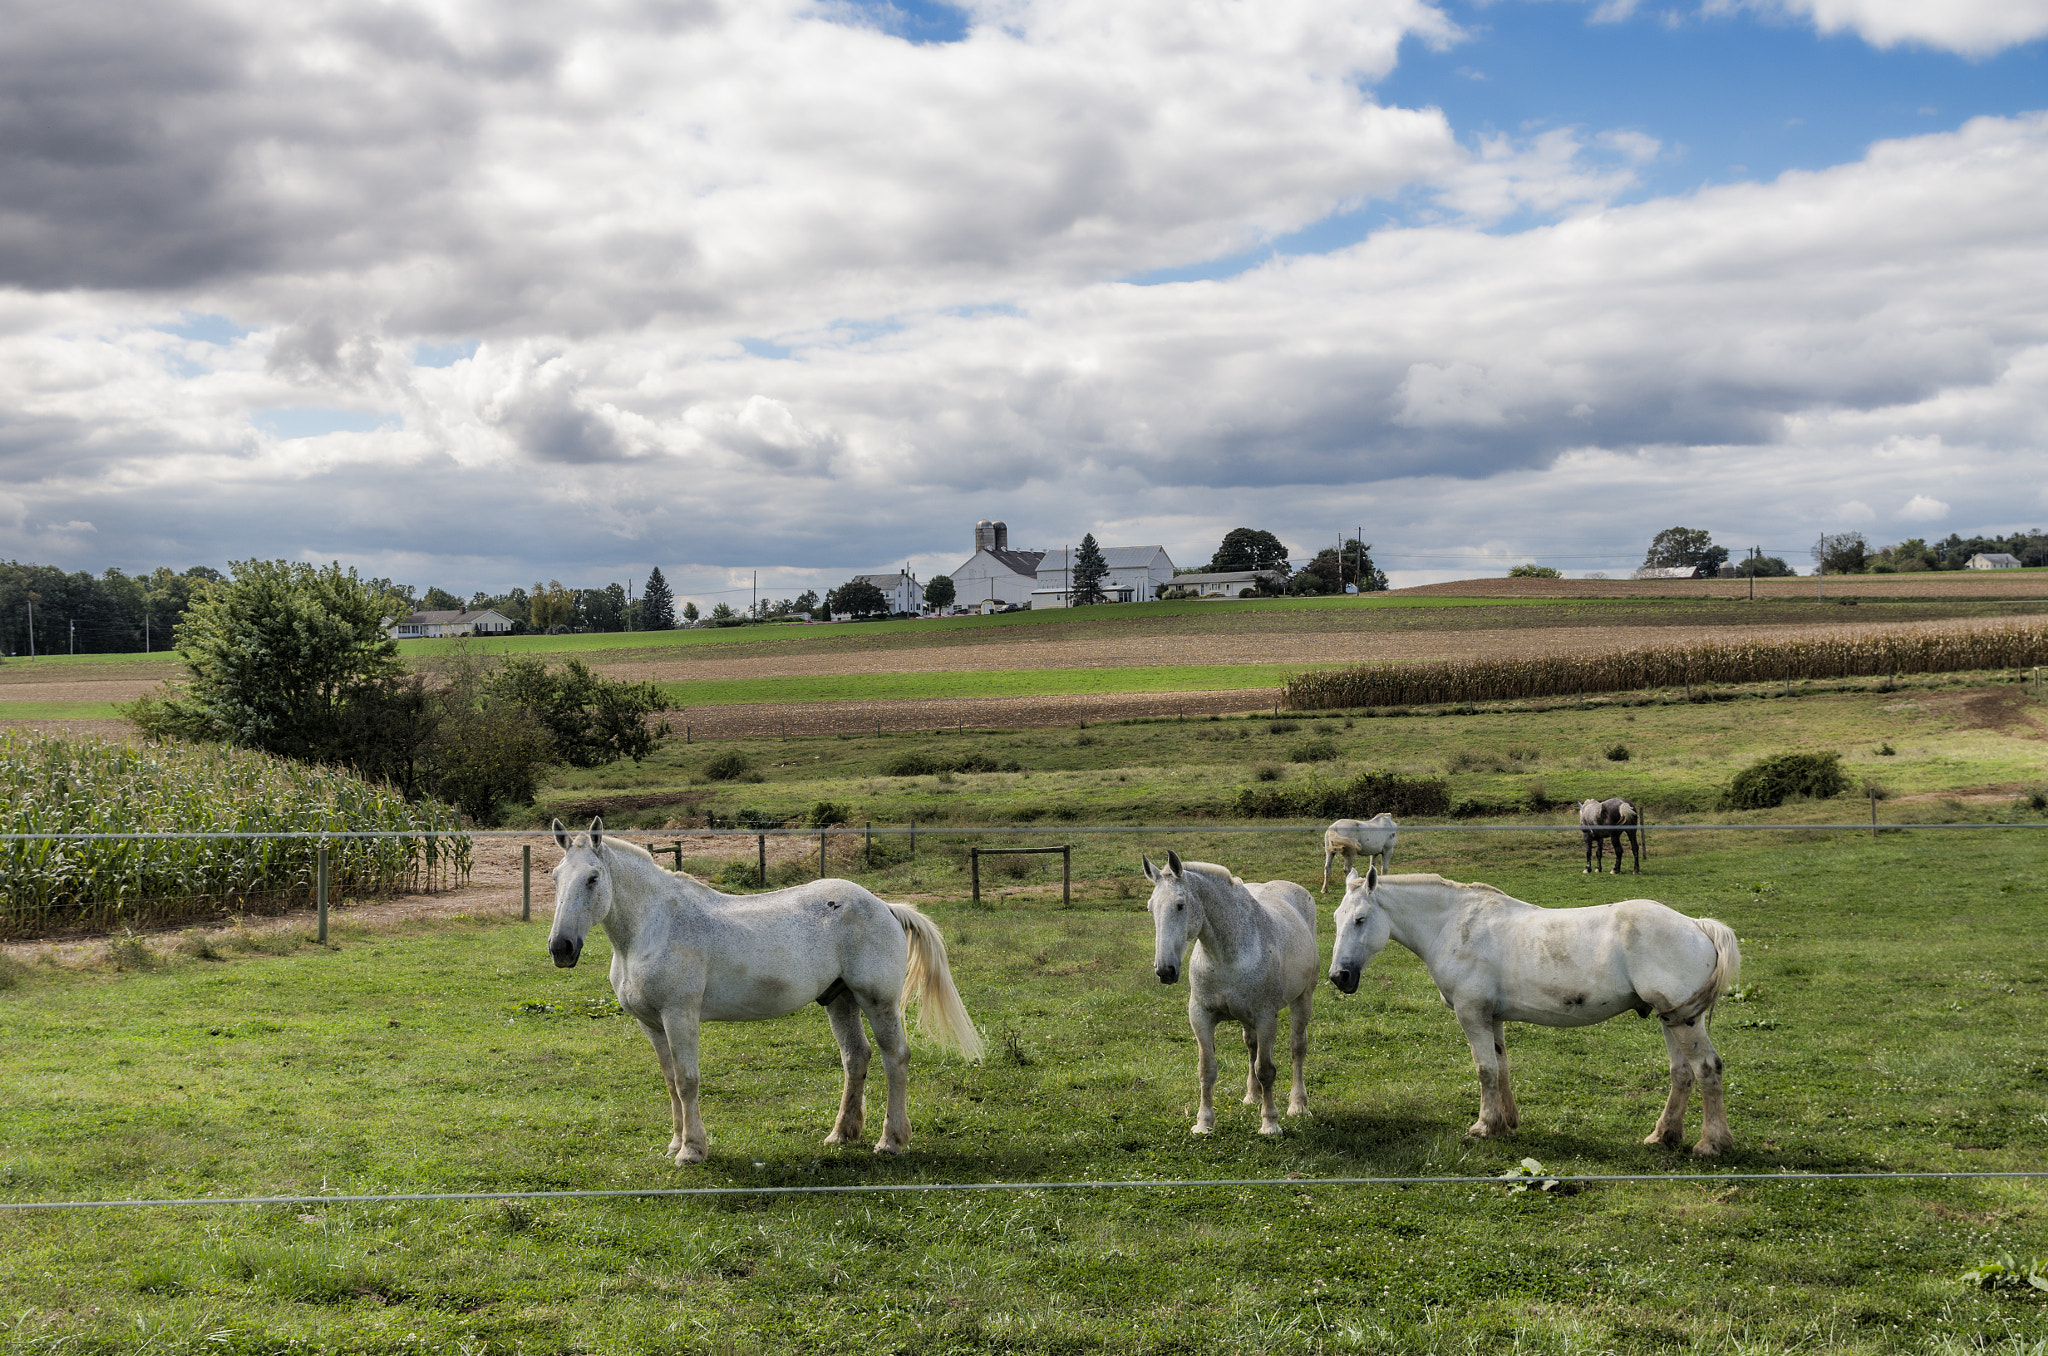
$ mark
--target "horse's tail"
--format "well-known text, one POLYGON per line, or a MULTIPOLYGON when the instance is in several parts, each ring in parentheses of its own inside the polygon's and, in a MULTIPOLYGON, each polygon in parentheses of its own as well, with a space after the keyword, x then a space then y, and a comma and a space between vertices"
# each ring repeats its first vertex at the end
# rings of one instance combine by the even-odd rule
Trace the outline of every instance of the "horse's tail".
POLYGON ((1714 969, 1709 983, 1706 987, 1706 998, 1700 1014, 1709 1020, 1720 995, 1740 982, 1741 957, 1738 939, 1732 929, 1717 919, 1701 918, 1693 920, 1714 944, 1716 956, 1714 969))
POLYGON ((967 1012, 950 975, 946 949, 938 928, 929 918, 910 905, 891 903, 887 905, 904 929, 909 943, 909 957, 899 1002, 906 1005, 914 996, 919 1006, 918 1026, 921 1033, 973 1061, 984 1056, 983 1042, 967 1012))

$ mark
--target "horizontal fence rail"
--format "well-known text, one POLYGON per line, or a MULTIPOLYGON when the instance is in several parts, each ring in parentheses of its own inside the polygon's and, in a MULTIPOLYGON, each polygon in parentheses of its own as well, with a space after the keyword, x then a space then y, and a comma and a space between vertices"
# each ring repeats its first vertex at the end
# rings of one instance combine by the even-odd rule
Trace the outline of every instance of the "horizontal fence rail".
POLYGON ((528 1200, 577 1200, 759 1197, 1114 1190, 1293 1189, 1353 1187, 1488 1186, 1663 1184, 1786 1185, 1943 1180, 2032 1180, 2048 1178, 2048 1171, 1929 1170, 1872 1172, 1689 1173, 1597 1174, 1540 1173, 1487 1176, 1400 1176, 1321 1178, 1141 1179, 1022 1182, 991 1181, 828 1185, 392 1193, 16 1202, 0 1202, 0 1212, 144 1208, 347 1205, 528 1200))

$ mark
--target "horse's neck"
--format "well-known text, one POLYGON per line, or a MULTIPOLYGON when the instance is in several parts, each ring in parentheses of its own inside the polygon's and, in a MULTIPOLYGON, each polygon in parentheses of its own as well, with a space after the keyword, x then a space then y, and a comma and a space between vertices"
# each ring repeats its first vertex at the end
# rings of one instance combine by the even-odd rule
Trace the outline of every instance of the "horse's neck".
POLYGON ((1392 938, 1425 960, 1431 955, 1452 918, 1467 901, 1469 890, 1458 885, 1434 882, 1399 883, 1388 881, 1380 884, 1375 892, 1375 902, 1387 913, 1392 938))
POLYGON ((606 857, 612 888, 612 902, 603 924, 616 952, 625 953, 632 951, 634 942, 667 914, 673 914, 677 902, 673 888, 666 888, 674 879, 647 858, 629 852, 609 851, 606 857))
POLYGON ((1205 949, 1219 960, 1228 961, 1256 947, 1259 940, 1253 912, 1254 902, 1242 887, 1210 879, 1194 887, 1204 913, 1199 938, 1205 949))

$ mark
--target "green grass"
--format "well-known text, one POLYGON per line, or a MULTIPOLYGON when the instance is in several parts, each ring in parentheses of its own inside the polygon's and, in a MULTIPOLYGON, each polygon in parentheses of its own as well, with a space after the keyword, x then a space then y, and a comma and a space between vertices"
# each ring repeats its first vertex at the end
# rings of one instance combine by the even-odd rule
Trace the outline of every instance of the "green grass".
MULTIPOLYGON (((1118 873, 1090 876, 1075 907, 933 901, 966 1001, 996 1053, 981 1067, 919 1049, 912 1070, 913 1153, 898 1162, 820 1146, 837 1091, 838 1065, 820 1014, 704 1031, 709 1165, 681 1171, 659 1156, 669 1125, 652 1054, 630 1021, 527 1012, 606 996, 602 935, 572 973, 548 966, 541 925, 461 920, 400 935, 338 930, 334 947, 117 973, 15 968, 0 996, 0 1191, 10 1200, 105 1196, 1048 1179, 1460 1174, 1471 1186, 656 1202, 487 1203, 0 1216, 0 1351, 901 1352, 2036 1351, 2048 1335, 2043 1305, 1972 1290, 1955 1277, 1985 1256, 2038 1253, 2048 1238, 2048 1199, 2037 1183, 1604 1187, 1569 1196, 1510 1193, 1488 1180, 1529 1155, 1556 1172, 1684 1172, 1690 1159, 1640 1145, 1663 1098, 1663 1050, 1655 1026, 1627 1018, 1580 1031, 1510 1030, 1524 1130, 1505 1142, 1466 1140, 1478 1093, 1462 1038, 1414 958, 1390 948, 1355 999, 1317 995, 1308 1116, 1262 1142, 1252 1110, 1225 1098, 1214 1138, 1188 1136, 1195 1087, 1184 990, 1157 984, 1134 854, 1165 843, 1128 841, 1118 873)), ((2031 841, 1768 833, 1659 842, 1642 879, 1581 877, 1575 844, 1442 837, 1406 861, 1560 906, 1643 892, 1732 923, 1745 941, 1744 995, 1719 1011, 1738 1171, 2039 1167, 2048 1148, 2048 876, 2031 841)), ((1180 840, 1250 876, 1310 876, 1318 855, 1303 838, 1180 840)), ((1242 1078, 1242 1052, 1225 1040, 1222 1087, 1242 1078)))
POLYGON ((110 719, 119 717, 120 713, 114 703, 78 701, 30 702, 0 700, 0 720, 39 720, 110 719))
POLYGON ((1044 669, 832 674, 784 677, 664 682, 660 688, 678 707, 832 701, 923 700, 1019 696, 1264 689, 1275 689, 1307 665, 1183 665, 1177 666, 1056 668, 1044 669))

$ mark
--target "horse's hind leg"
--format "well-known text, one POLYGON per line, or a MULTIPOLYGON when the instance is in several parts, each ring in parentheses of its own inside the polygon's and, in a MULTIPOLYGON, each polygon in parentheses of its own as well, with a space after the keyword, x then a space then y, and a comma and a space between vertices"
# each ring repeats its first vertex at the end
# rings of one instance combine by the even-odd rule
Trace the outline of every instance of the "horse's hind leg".
POLYGON ((1327 892, 1329 884, 1330 865, 1337 854, 1326 846, 1325 860, 1323 870, 1321 890, 1327 892))
POLYGON ((863 1029, 860 1008, 850 992, 844 992, 828 1006, 827 1012, 833 1034, 841 1052, 844 1080, 838 1116, 824 1143, 835 1145, 856 1144, 863 1133, 865 1110, 865 1085, 872 1049, 863 1029))
POLYGON ((1274 1057, 1277 1043, 1278 1009, 1270 1009, 1260 1014, 1255 1024, 1246 1022, 1247 1044, 1251 1054, 1252 1078, 1261 1112, 1261 1135, 1276 1136, 1284 1132, 1278 1116, 1274 1093, 1277 1076, 1277 1065, 1274 1057))
POLYGON ((1494 1020, 1491 1033, 1498 1065, 1500 1098, 1508 1129, 1512 1131, 1519 1128, 1519 1109, 1512 1092, 1509 1060, 1505 1052, 1504 1021, 1494 1020))
POLYGON ((1490 1013, 1467 1010, 1455 1013, 1473 1054, 1481 1088, 1481 1109, 1479 1119, 1467 1131, 1474 1136, 1485 1137, 1510 1133, 1512 1128, 1503 1105, 1504 1070, 1504 1047, 1495 1040, 1495 1023, 1490 1013))
POLYGON ((1705 1157, 1717 1156, 1733 1147, 1733 1140, 1727 1121, 1721 1061, 1707 1033, 1706 1018, 1702 1016, 1676 1028, 1692 1076, 1700 1086, 1703 1109, 1702 1134, 1692 1151, 1695 1155, 1705 1157))
POLYGON ((1596 849, 1596 837, 1587 832, 1584 836, 1585 856, 1585 866, 1581 874, 1590 874, 1594 872, 1594 856, 1596 849))
POLYGON ((875 1152, 889 1154, 905 1152, 909 1147, 911 1135, 907 1112, 907 1082, 910 1051, 900 1012, 893 1001, 866 1007, 866 1014, 882 1056, 888 1083, 886 1111, 883 1134, 875 1146, 875 1152))
POLYGON ((1683 1028, 1665 1026, 1664 1031, 1670 1063, 1670 1090, 1666 1105, 1653 1131, 1645 1140, 1645 1144, 1674 1148, 1682 1142, 1684 1131, 1684 1120, 1694 1076, 1687 1045, 1682 1038, 1683 1028))
MULTIPOLYGON (((1628 839, 1632 854, 1635 874, 1641 874, 1640 862, 1641 858, 1640 847, 1637 830, 1632 829, 1628 833, 1628 839)), ((1619 846, 1617 842, 1617 873, 1619 873, 1619 846)))
POLYGON ((1302 1115, 1308 1112, 1305 1082, 1305 1061, 1308 1048, 1308 1033, 1314 989, 1312 985, 1290 1004, 1292 1075, 1288 1115, 1302 1115))

